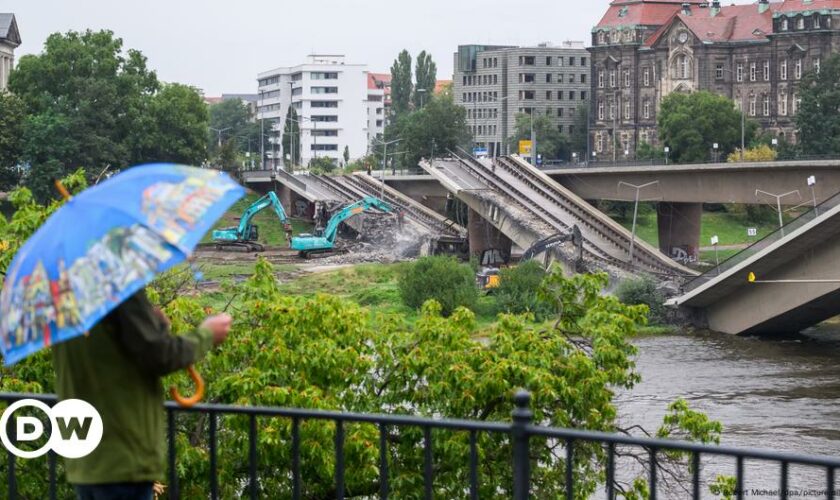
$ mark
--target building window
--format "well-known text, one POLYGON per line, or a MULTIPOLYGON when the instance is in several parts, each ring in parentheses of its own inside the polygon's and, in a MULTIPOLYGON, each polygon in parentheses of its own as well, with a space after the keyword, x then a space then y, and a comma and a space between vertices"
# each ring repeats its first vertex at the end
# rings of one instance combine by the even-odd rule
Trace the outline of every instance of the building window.
POLYGON ((750 64, 750 81, 752 82, 756 81, 757 74, 757 70, 756 63, 754 62, 750 64))
POLYGON ((645 86, 649 86, 650 84, 650 68, 644 68, 643 71, 643 85, 645 86))
POLYGON ((521 90, 519 93, 519 100, 534 100, 535 98, 535 92, 531 90, 521 90))
POLYGON ((789 28, 789 23, 787 18, 782 18, 782 19, 780 23, 780 30, 783 31, 787 31, 789 28))
POLYGON ((779 115, 783 116, 787 116, 788 112, 787 107, 787 94, 782 92, 779 96, 779 115))
POLYGON ((564 75, 562 74, 557 74, 556 77, 557 75, 556 81, 557 79, 557 83, 563 83, 564 81, 564 75))
POLYGON ((586 66, 587 62, 587 58, 585 57, 581 57, 580 60, 580 66, 586 66))
POLYGON ((818 74, 820 73, 821 65, 821 61, 820 57, 817 57, 813 59, 813 65, 814 71, 818 74))
POLYGON ((762 108, 763 114, 765 117, 770 116, 770 96, 765 94, 763 98, 762 108))
MULTIPOLYGON (((598 74, 598 87, 600 88, 604 88, 605 86, 605 81, 604 77, 605 77, 604 71, 599 71, 598 74)), ((559 78, 557 82, 562 83, 562 78, 559 78)))
POLYGON ((310 72, 310 80, 334 80, 338 79, 338 72, 310 72))
POLYGON ((649 119, 650 117, 650 102, 649 100, 645 100, 643 106, 643 115, 645 119, 649 119))
POLYGON ((519 65, 522 66, 534 66, 535 64, 535 57, 533 56, 520 56, 519 59, 519 65))
POLYGON ((611 70, 609 74, 609 84, 610 88, 615 88, 616 86, 616 72, 615 70, 611 70))
POLYGON ((798 16, 796 22, 796 29, 799 30, 804 30, 805 28, 805 20, 803 16, 798 16))
POLYGON ((723 64, 716 64, 715 71, 715 79, 718 80, 723 80, 724 76, 724 68, 723 64))
POLYGON ((792 103, 793 109, 793 114, 797 113, 801 106, 801 98, 798 94, 794 94, 792 103))
POLYGON ((690 69, 688 57, 684 55, 681 55, 676 58, 674 65, 674 77, 678 79, 689 79, 690 69))
POLYGON ((498 84, 498 75, 494 74, 493 77, 493 84, 498 84))
POLYGON ((629 100, 626 100, 624 104, 624 119, 626 120, 630 120, 631 112, 631 104, 629 100))
POLYGON ((780 79, 783 80, 787 80, 788 76, 788 62, 785 58, 780 63, 780 79))
POLYGON ((820 16, 819 14, 815 14, 814 16, 813 23, 813 28, 815 29, 819 29, 821 28, 820 23, 820 16))
POLYGON ((581 91, 580 97, 581 95, 581 100, 586 100, 587 98, 587 91, 581 91))
POLYGON ((756 104, 757 106, 756 96, 752 93, 749 98, 749 115, 752 116, 756 116, 756 104))
POLYGON ((563 125, 561 124, 562 125, 558 125, 558 132, 562 134, 563 132, 563 125))
POLYGON ((558 90, 557 93, 557 99, 559 100, 563 100, 564 98, 564 93, 562 90, 558 90))
POLYGON ((563 108, 557 108, 557 117, 563 117, 563 108))
POLYGON ((310 108, 338 108, 338 101, 311 101, 310 108))
POLYGON ((552 57, 550 56, 546 56, 545 62, 546 60, 546 66, 551 66, 552 64, 552 57))
POLYGON ((605 106, 603 101, 599 101, 598 106, 598 116, 599 120, 604 120, 605 118, 605 106))
POLYGON ((585 84, 587 80, 587 75, 585 74, 581 74, 580 77, 580 82, 581 84, 585 84))
POLYGON ((312 135, 316 137, 336 137, 340 134, 338 134, 338 130, 313 130, 312 135))
POLYGON ((613 120, 616 116, 616 104, 615 100, 610 101, 609 114, 609 118, 613 120))
POLYGON ((569 115, 570 117, 574 117, 576 112, 576 109, 574 108, 569 108, 569 115))
POLYGON ((571 91, 569 91, 569 100, 574 100, 575 98, 575 91, 573 90, 571 91))
POLYGON ((552 94, 553 94, 551 90, 547 90, 549 91, 546 91, 546 100, 552 100, 552 94))
POLYGON ((629 70, 625 70, 624 73, 624 79, 625 87, 630 87, 630 72, 629 70))
POLYGON ((338 145, 336 144, 311 144, 311 150, 314 151, 338 151, 338 145))
POLYGON ((764 81, 769 81, 770 79, 770 62, 769 60, 764 62, 763 67, 763 77, 764 81))
POLYGON ((802 75, 802 59, 800 58, 796 60, 795 69, 795 79, 797 80, 801 79, 802 75))
POLYGON ((575 83, 575 74, 570 74, 569 77, 569 83, 575 83))
POLYGON ((568 59, 568 64, 571 68, 571 66, 575 66, 575 62, 576 60, 574 56, 570 56, 568 59))
POLYGON ((551 75, 550 73, 545 75, 545 82, 548 83, 552 83, 552 73, 551 75))
POLYGON ((597 37, 599 46, 600 45, 603 45, 605 42, 604 32, 602 31, 598 33, 598 37, 597 37))
POLYGON ((742 63, 738 63, 736 66, 736 81, 739 82, 743 82, 743 74, 744 70, 743 65, 742 63))
POLYGON ((519 83, 534 83, 536 78, 535 79, 535 74, 531 73, 520 73, 519 76, 519 83))

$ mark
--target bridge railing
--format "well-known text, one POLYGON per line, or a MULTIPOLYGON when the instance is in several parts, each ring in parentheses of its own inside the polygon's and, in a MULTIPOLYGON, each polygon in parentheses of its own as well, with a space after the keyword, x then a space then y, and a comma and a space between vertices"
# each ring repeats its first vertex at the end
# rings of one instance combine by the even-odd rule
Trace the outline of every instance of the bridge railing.
POLYGON ((793 220, 765 236, 746 248, 720 263, 720 265, 696 277, 685 285, 684 290, 689 292, 716 278, 725 272, 739 265, 751 257, 762 251, 781 239, 814 220, 821 214, 825 213, 840 204, 840 193, 837 193, 816 206, 811 208, 793 220))
MULTIPOLYGON (((593 167, 632 167, 655 166, 684 166, 689 164, 677 163, 667 161, 663 158, 647 159, 613 159, 595 159, 574 161, 570 162, 559 162, 553 161, 545 162, 542 169, 568 169, 593 167)), ((793 154, 781 154, 772 160, 764 160, 754 163, 775 163, 779 162, 840 160, 840 155, 835 154, 815 155, 793 154)), ((730 164, 724 156, 719 159, 710 159, 703 161, 692 161, 689 165, 723 165, 730 164)))
MULTIPOLYGON (((379 434, 376 494, 370 492, 364 497, 386 499, 393 495, 391 469, 394 433, 414 428, 415 449, 422 458, 422 482, 416 485, 416 496, 431 499, 440 494, 435 485, 436 472, 458 470, 465 484, 456 487, 464 498, 478 499, 480 486, 489 484, 494 495, 499 494, 501 485, 508 485, 514 500, 539 497, 540 493, 532 479, 531 468, 535 463, 539 446, 549 446, 553 453, 549 464, 560 471, 564 480, 560 487, 567 499, 578 498, 580 492, 575 491, 576 452, 596 453, 603 462, 603 495, 609 500, 615 500, 621 481, 641 473, 646 477, 650 492, 648 498, 654 500, 660 495, 666 497, 660 484, 674 472, 663 465, 674 462, 674 451, 685 460, 688 470, 681 498, 701 499, 704 483, 701 474, 709 456, 734 462, 735 498, 742 499, 746 491, 746 465, 777 468, 779 498, 786 499, 792 490, 790 466, 805 466, 811 473, 807 491, 822 491, 821 498, 835 499, 835 473, 840 467, 840 458, 812 456, 755 449, 715 446, 683 441, 634 437, 629 435, 547 427, 535 424, 528 393, 520 390, 515 396, 511 423, 425 418, 397 415, 367 414, 271 407, 253 407, 205 404, 183 409, 171 402, 165 404, 168 420, 168 498, 180 498, 176 441, 176 416, 186 413, 201 416, 200 425, 206 425, 206 434, 191 426, 191 442, 207 436, 207 487, 211 500, 220 498, 219 469, 219 436, 226 430, 226 418, 246 417, 249 421, 247 443, 247 463, 229 464, 244 476, 236 481, 237 497, 256 499, 262 496, 260 478, 265 476, 258 462, 258 418, 290 420, 289 471, 278 471, 278 464, 264 464, 270 475, 289 487, 288 496, 296 500, 302 498, 305 481, 314 479, 302 477, 301 448, 321 443, 308 443, 301 435, 302 422, 320 421, 332 423, 334 442, 333 451, 333 486, 336 498, 343 499, 346 494, 345 477, 355 472, 346 468, 345 441, 350 424, 374 425, 379 434), (480 457, 491 454, 478 439, 480 434, 501 435, 500 446, 511 454, 509 476, 480 479, 480 457), (466 432, 469 452, 466 464, 435 463, 433 444, 436 432, 466 432), (631 468, 622 459, 631 456, 631 468)), ((0 461, 0 470, 4 469, 7 481, 7 499, 19 499, 16 457, 9 451, 5 465, 0 461)), ((57 495, 56 454, 49 452, 45 496, 54 499, 57 495)), ((54 395, 0 393, 0 403, 32 398, 53 406, 57 401, 54 395)), ((9 417, 10 440, 15 445, 15 426, 9 417)), ((27 486, 38 480, 29 473, 27 486)))

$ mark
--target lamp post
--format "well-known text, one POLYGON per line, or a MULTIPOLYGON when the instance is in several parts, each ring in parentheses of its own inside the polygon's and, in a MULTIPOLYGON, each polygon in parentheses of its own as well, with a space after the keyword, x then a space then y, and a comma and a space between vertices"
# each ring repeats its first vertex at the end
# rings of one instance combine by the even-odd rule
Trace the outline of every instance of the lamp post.
POLYGON ((718 151, 719 147, 719 143, 715 142, 714 144, 713 142, 713 161, 718 164, 719 160, 718 151))
POLYGON ((799 191, 800 190, 796 190, 781 194, 775 194, 764 191, 758 189, 755 191, 755 195, 758 199, 759 194, 763 194, 776 199, 776 206, 778 214, 779 226, 781 233, 782 237, 786 236, 785 235, 781 204, 781 199, 791 195, 797 195, 801 200, 801 195, 799 191))
POLYGON ((419 107, 422 108, 424 107, 424 98, 426 94, 427 90, 428 89, 422 88, 418 88, 414 90, 419 93, 420 93, 420 100, 419 107))
POLYGON ((813 174, 807 178, 807 183, 811 191, 812 195, 813 204, 815 213, 815 217, 819 217, 819 209, 817 203, 815 192, 816 178, 813 174))
POLYGON ((668 165, 670 149, 670 147, 666 146, 664 147, 665 161, 665 165, 668 165))
MULTIPOLYGON (((387 167, 387 160, 388 156, 387 149, 390 144, 395 144, 400 142, 403 138, 399 138, 389 141, 382 141, 375 139, 378 142, 383 146, 383 163, 380 177, 381 181, 380 198, 381 200, 384 195, 385 175, 385 171, 387 167)), ((393 173, 395 174, 395 170, 393 173)))
POLYGON ((635 189, 634 211, 631 236, 631 241, 629 253, 629 262, 632 263, 633 256, 634 252, 637 220, 638 207, 640 200, 640 192, 644 189, 659 184, 659 180, 640 185, 636 185, 620 181, 618 184, 618 189, 624 186, 635 189))
POLYGON ((228 127, 220 129, 212 128, 214 127, 209 127, 210 130, 217 132, 218 140, 218 147, 222 147, 221 138, 221 134, 226 131, 231 129, 233 127, 228 127))
POLYGON ((711 244, 714 248, 715 255, 716 267, 718 270, 718 274, 720 274, 720 272, 719 265, 720 267, 718 249, 719 239, 717 235, 713 235, 711 238, 711 244))

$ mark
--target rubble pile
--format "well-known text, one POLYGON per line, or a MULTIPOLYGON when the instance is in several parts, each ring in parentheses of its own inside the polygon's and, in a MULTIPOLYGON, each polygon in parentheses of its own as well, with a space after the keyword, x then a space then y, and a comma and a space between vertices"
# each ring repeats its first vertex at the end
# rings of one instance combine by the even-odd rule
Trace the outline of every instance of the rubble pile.
POLYGON ((388 263, 412 259, 429 253, 432 246, 432 235, 417 225, 407 220, 400 221, 395 214, 366 214, 361 217, 361 228, 355 238, 349 238, 343 235, 336 240, 335 255, 321 259, 325 262, 335 264, 363 263, 367 262, 388 263))

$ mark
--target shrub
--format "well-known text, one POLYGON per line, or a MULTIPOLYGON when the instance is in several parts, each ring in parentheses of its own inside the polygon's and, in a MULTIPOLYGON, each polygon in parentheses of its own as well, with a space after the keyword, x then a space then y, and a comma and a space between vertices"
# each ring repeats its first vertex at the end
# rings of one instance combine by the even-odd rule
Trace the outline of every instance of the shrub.
POLYGON ((474 308, 478 293, 475 283, 475 277, 469 265, 462 264, 452 257, 435 257, 422 257, 411 265, 399 278, 400 295, 407 306, 414 308, 419 308, 428 300, 433 299, 440 303, 443 315, 448 316, 459 307, 474 308))
POLYGON ((537 261, 530 260, 513 267, 500 270, 500 284, 496 291, 496 298, 499 310, 505 313, 519 314, 527 312, 533 313, 537 319, 542 319, 550 314, 553 308, 548 304, 538 300, 537 292, 546 275, 546 271, 541 267, 537 261))
POLYGON ((615 293, 617 298, 623 303, 629 305, 645 305, 649 307, 648 319, 650 324, 660 324, 666 321, 666 310, 664 306, 665 297, 661 292, 657 290, 657 284, 656 280, 649 276, 644 276, 639 278, 622 281, 617 288, 615 293))

